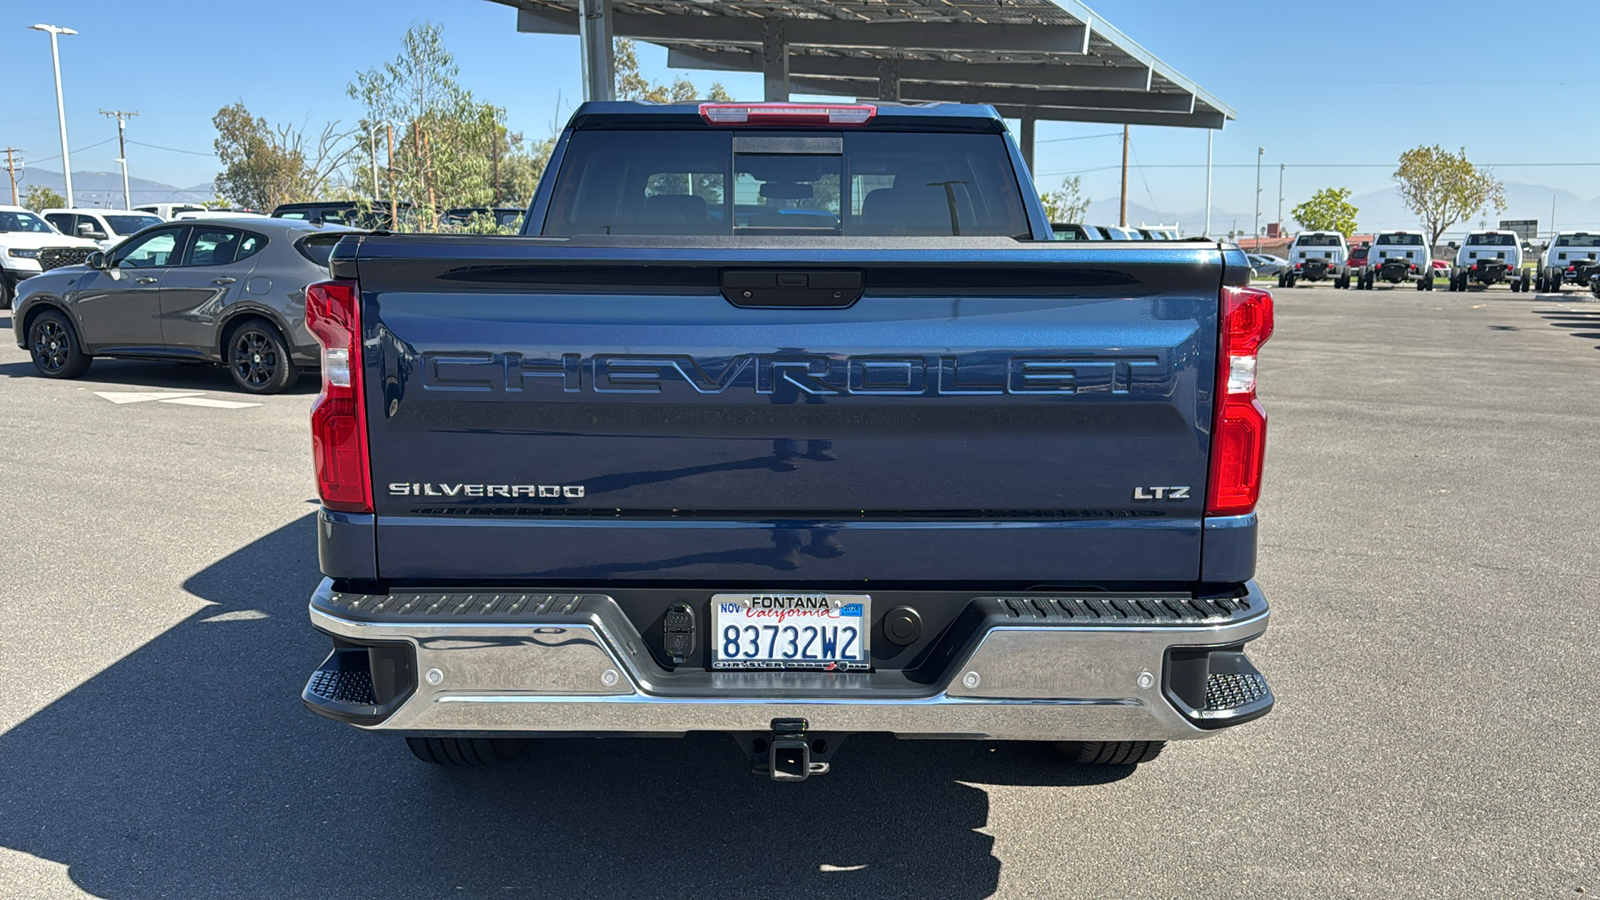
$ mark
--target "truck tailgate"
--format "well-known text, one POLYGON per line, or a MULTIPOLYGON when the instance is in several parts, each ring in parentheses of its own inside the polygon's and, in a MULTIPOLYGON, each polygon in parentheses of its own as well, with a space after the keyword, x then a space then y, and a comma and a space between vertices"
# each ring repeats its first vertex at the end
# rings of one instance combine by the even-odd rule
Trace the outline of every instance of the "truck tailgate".
POLYGON ((1068 584, 1195 579, 1198 575, 1223 262, 1216 245, 1071 247, 979 238, 941 247, 925 239, 879 239, 871 246, 784 241, 675 247, 663 240, 456 239, 364 238, 355 261, 363 301, 364 366, 380 577, 393 580, 731 582, 751 584, 897 582, 1068 584), (740 307, 739 276, 846 287, 833 305, 740 307))

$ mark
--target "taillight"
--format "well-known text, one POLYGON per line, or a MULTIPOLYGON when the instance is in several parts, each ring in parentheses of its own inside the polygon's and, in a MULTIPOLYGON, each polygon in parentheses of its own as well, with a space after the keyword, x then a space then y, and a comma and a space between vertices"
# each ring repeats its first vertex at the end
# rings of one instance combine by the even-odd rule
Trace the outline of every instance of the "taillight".
POLYGON ((1303 268, 1303 264, 1301 263, 1296 263, 1295 266, 1296 269, 1301 269, 1303 268))
POLYGON ((1576 265, 1569 265, 1567 272, 1570 274, 1576 274, 1576 265))
POLYGON ((359 290, 355 281, 330 281, 311 284, 305 291, 307 328, 321 346, 322 390, 312 406, 311 419, 313 450, 319 494, 325 507, 346 512, 373 513, 362 387, 359 290))
POLYGON ((878 107, 872 104, 702 103, 699 107, 700 114, 708 124, 717 125, 863 125, 875 116, 878 107))
POLYGON ((1273 332, 1273 299, 1269 291, 1243 287, 1222 288, 1218 374, 1207 505, 1208 515, 1238 515, 1252 512, 1259 498, 1266 436, 1266 413, 1256 397, 1257 353, 1273 332))

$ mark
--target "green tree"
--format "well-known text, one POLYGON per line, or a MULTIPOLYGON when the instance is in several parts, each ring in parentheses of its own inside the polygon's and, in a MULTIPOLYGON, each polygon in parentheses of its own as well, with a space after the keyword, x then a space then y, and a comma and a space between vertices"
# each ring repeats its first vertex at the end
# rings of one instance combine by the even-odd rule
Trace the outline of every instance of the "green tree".
POLYGON ((1436 245, 1444 232, 1458 222, 1492 205, 1496 212, 1505 210, 1504 185, 1489 172, 1477 168, 1468 161, 1464 149, 1454 154, 1445 151, 1437 144, 1431 147, 1416 147, 1401 154, 1398 167, 1393 176, 1408 208, 1422 219, 1430 235, 1430 246, 1436 245))
POLYGON ((1090 201, 1081 195, 1081 179, 1077 176, 1072 176, 1063 179, 1059 189, 1044 194, 1040 197, 1051 223, 1078 223, 1085 217, 1090 201))
POLYGON ((51 208, 65 208, 66 200, 62 195, 47 187, 40 185, 29 185, 26 190, 23 200, 23 206, 36 212, 51 208))
POLYGON ((643 76, 640 70, 635 42, 627 38, 616 38, 614 42, 615 99, 658 103, 687 102, 701 99, 725 102, 734 99, 720 82, 714 82, 704 96, 692 81, 681 76, 668 85, 651 81, 643 76))
POLYGON ((281 203, 322 199, 336 190, 336 177, 354 150, 349 131, 340 131, 338 121, 327 124, 313 140, 304 129, 288 125, 272 126, 263 118, 252 116, 241 101, 221 108, 212 119, 218 133, 213 147, 224 168, 213 185, 218 194, 233 204, 269 211, 281 203))
POLYGON ((422 212, 411 226, 435 231, 439 225, 438 211, 453 207, 525 204, 531 197, 554 143, 554 136, 529 148, 522 135, 507 128, 504 109, 480 101, 456 81, 460 70, 445 45, 442 28, 429 21, 412 26, 403 39, 401 52, 394 60, 359 74, 346 92, 367 107, 360 128, 366 132, 356 151, 357 164, 351 180, 364 185, 373 166, 381 170, 379 192, 422 212))
POLYGON ((1309 200, 1294 207, 1292 211, 1293 218, 1308 231, 1337 231, 1348 237, 1356 232, 1358 208, 1349 202, 1351 191, 1346 188, 1325 188, 1316 192, 1309 200))

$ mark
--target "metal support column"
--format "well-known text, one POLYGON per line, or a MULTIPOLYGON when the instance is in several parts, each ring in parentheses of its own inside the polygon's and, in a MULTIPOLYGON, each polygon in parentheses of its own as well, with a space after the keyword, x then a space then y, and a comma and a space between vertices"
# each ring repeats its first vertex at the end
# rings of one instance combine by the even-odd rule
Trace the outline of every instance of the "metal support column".
POLYGON ((1031 176, 1035 171, 1034 153, 1035 143, 1035 119, 1031 117, 1023 117, 1020 121, 1021 127, 1020 140, 1021 146, 1020 148, 1026 165, 1031 176))
POLYGON ((769 18, 763 20, 764 29, 762 50, 764 85, 764 100, 770 102, 787 102, 789 98, 789 69, 788 48, 784 35, 784 23, 782 19, 769 18))
POLYGON ((1205 208, 1205 224, 1203 236, 1207 238, 1211 238, 1212 188, 1212 176, 1213 144, 1214 130, 1207 129, 1206 195, 1205 208))
POLYGON ((615 70, 613 46, 613 29, 614 17, 611 0, 579 0, 579 27, 583 74, 584 100, 589 101, 609 101, 615 99, 615 70))
POLYGON ((901 98, 900 90, 899 61, 895 59, 885 59, 880 62, 878 74, 879 78, 878 99, 887 102, 898 102, 901 98))

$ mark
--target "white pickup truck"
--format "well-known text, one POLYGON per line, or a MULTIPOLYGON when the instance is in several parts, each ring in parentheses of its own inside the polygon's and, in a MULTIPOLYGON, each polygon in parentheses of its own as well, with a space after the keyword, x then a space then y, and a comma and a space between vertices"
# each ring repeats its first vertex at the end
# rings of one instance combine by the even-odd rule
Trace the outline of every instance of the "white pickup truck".
POLYGON ((1449 291, 1465 291, 1472 282, 1486 286, 1497 283, 1506 283, 1512 292, 1528 292, 1533 285, 1533 271, 1522 268, 1522 249, 1519 235, 1511 231, 1472 231, 1459 248, 1450 274, 1449 291))
POLYGON ((1415 283, 1417 290, 1433 290, 1434 278, 1431 253, 1423 234, 1413 231, 1380 232, 1369 248, 1366 265, 1357 273, 1357 289, 1372 290, 1378 280, 1399 286, 1409 280, 1415 283))
POLYGON ((1536 282, 1538 292, 1559 293, 1565 283, 1573 283, 1582 287, 1589 286, 1591 275, 1600 274, 1600 233, 1574 231, 1557 233, 1545 250, 1540 262, 1536 282))
POLYGON ((1288 250, 1290 266, 1280 273, 1278 279, 1278 287, 1294 287, 1298 280, 1313 282, 1331 279, 1336 288, 1347 290, 1350 286, 1350 272, 1347 264, 1348 248, 1344 234, 1334 231, 1312 231, 1298 234, 1288 250))

